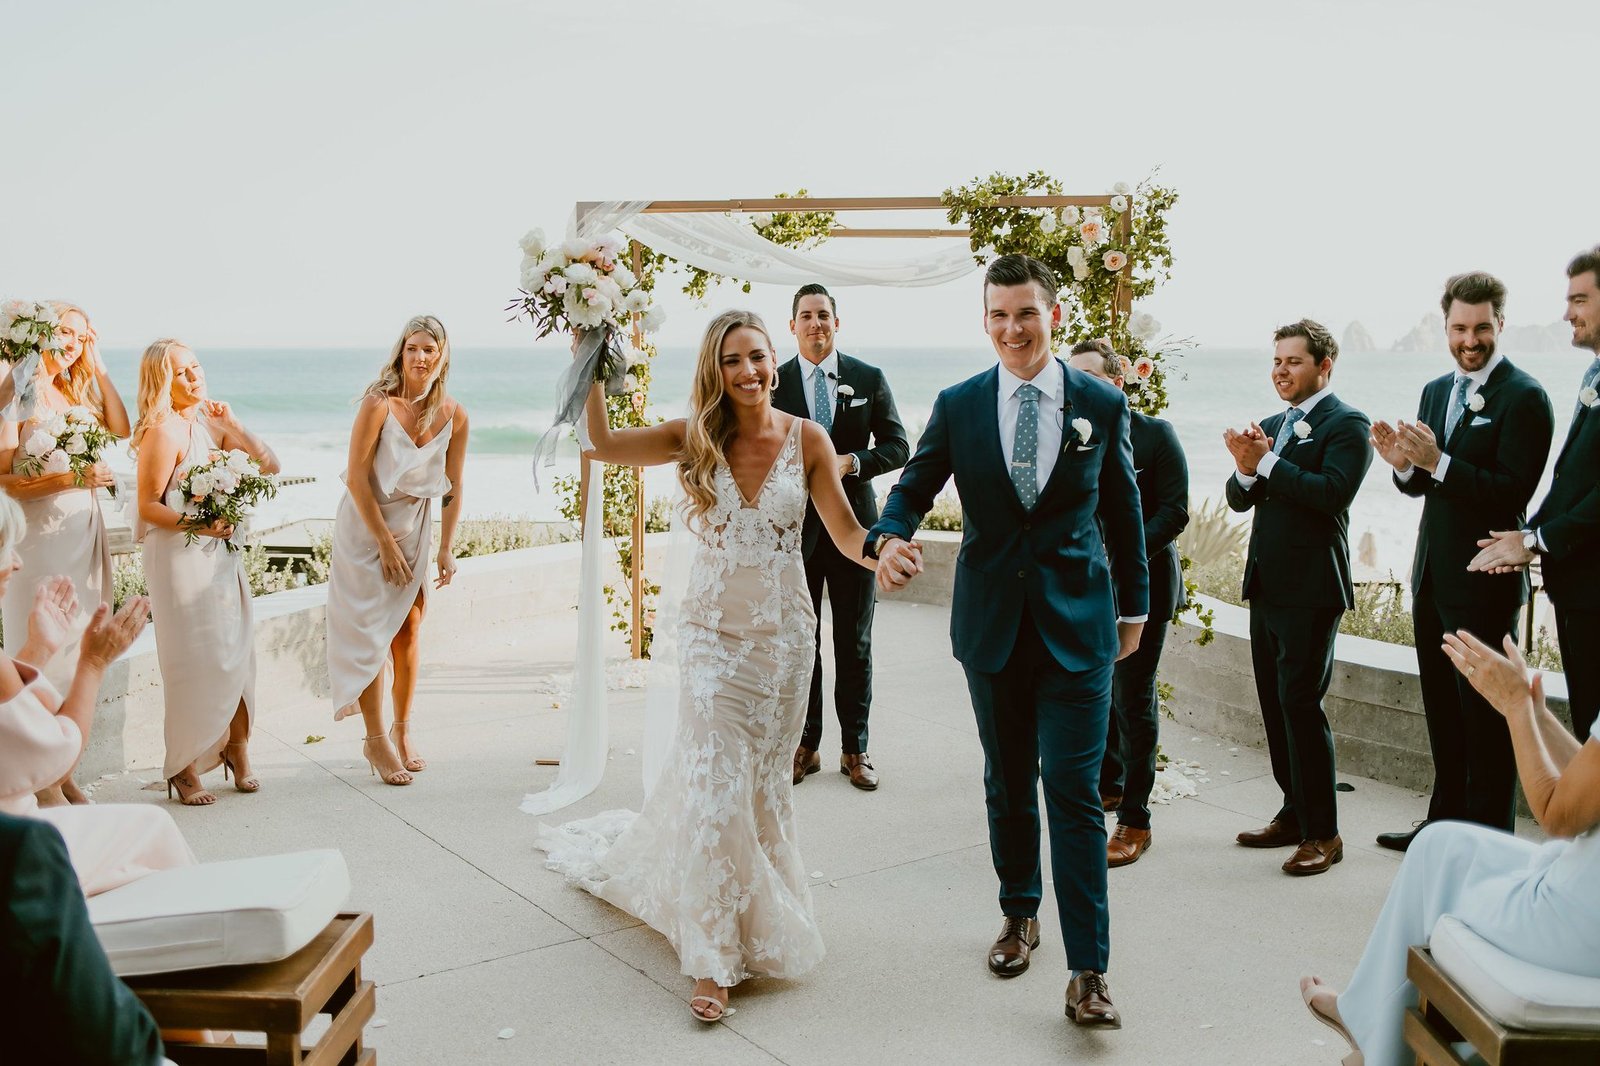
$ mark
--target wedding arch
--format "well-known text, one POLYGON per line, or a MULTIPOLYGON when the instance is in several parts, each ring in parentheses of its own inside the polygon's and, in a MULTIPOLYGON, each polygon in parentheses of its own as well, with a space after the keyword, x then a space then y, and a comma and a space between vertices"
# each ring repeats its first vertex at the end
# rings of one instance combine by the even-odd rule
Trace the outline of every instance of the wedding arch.
MULTIPOLYGON (((563 374, 555 424, 535 455, 535 466, 553 451, 556 432, 576 422, 592 381, 605 381, 609 422, 618 428, 653 425, 649 395, 654 332, 663 317, 652 296, 669 272, 681 273, 684 293, 700 299, 721 283, 798 285, 919 287, 946 283, 978 271, 997 255, 1024 252, 1049 264, 1061 280, 1062 323, 1052 340, 1056 345, 1105 335, 1125 357, 1124 378, 1130 405, 1153 415, 1167 405, 1164 361, 1189 343, 1155 339, 1160 325, 1133 306, 1171 276, 1172 258, 1165 219, 1178 194, 1148 178, 1135 187, 1120 183, 1104 194, 1072 195, 1043 171, 1017 177, 996 173, 928 197, 812 198, 804 191, 754 199, 580 202, 574 205, 564 239, 548 241, 540 229, 524 236, 521 287, 509 310, 532 319, 541 336, 572 331, 577 358, 563 374), (916 241, 916 253, 877 261, 831 255, 818 248, 832 238, 916 241), (839 215, 941 211, 947 225, 927 227, 848 226, 839 215)), ((633 660, 650 657, 658 586, 646 578, 642 549, 652 518, 640 470, 581 460, 579 476, 558 479, 563 514, 584 529, 582 587, 593 590, 601 581, 599 539, 613 538, 627 593, 604 585, 614 631, 627 632, 633 660)), ((559 809, 594 790, 605 770, 606 742, 602 617, 595 595, 580 604, 576 672, 560 776, 546 792, 525 797, 523 811, 539 814, 559 809)), ((650 734, 671 721, 671 710, 648 707, 643 769, 647 793, 654 782, 653 752, 665 751, 665 739, 650 734)))

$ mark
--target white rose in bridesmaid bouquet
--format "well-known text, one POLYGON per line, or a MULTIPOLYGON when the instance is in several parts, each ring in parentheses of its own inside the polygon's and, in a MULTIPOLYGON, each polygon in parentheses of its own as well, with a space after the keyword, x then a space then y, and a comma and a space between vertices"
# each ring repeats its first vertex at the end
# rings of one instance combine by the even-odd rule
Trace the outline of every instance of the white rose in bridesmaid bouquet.
POLYGON ((224 466, 214 471, 212 475, 214 486, 214 492, 225 496, 230 495, 239 487, 240 479, 238 474, 224 466))
POLYGON ((243 475, 251 473, 253 468, 253 460, 248 453, 240 449, 231 449, 227 454, 226 465, 237 474, 243 475))
POLYGON ((67 439, 63 448, 69 456, 83 455, 87 450, 88 446, 84 436, 80 433, 75 433, 67 439))
POLYGON ((44 427, 52 436, 57 438, 67 432, 68 426, 66 418, 62 414, 57 413, 44 423, 44 427))
POLYGON ((16 344, 23 344, 29 341, 31 334, 31 329, 26 323, 18 323, 11 328, 9 335, 9 339, 16 344))
POLYGON ((189 489, 191 497, 195 499, 200 499, 210 495, 215 486, 212 476, 209 472, 202 471, 191 476, 189 480, 189 489))
POLYGON ((47 455, 56 447, 56 438, 51 435, 42 427, 33 431, 24 445, 24 453, 31 458, 39 458, 47 455))
POLYGON ((47 474, 60 474, 69 472, 71 468, 70 460, 66 452, 57 449, 50 452, 44 461, 43 472, 47 474))

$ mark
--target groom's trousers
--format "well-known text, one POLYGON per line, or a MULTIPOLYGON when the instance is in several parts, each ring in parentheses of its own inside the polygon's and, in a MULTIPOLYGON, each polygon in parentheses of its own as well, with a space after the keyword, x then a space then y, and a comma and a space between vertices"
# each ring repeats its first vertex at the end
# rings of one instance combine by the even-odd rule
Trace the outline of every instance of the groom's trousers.
POLYGON ((1037 786, 1043 780, 1053 879, 1062 935, 1070 968, 1106 972, 1109 959, 1109 911, 1107 901, 1106 828, 1097 786, 1106 742, 1113 670, 1111 664, 1078 673, 1064 669, 1048 649, 1025 611, 1009 661, 998 674, 965 669, 985 759, 985 781, 992 860, 1000 882, 999 902, 1004 915, 1035 918, 1042 898, 1041 839, 1037 786))

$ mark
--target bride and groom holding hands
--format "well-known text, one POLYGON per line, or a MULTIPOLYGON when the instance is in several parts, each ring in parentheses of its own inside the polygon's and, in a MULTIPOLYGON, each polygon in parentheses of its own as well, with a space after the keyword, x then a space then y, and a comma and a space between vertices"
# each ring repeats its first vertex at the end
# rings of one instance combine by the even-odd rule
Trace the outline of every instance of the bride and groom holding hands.
MULTIPOLYGON (((964 526, 951 611, 951 645, 965 672, 983 751, 991 852, 1000 887, 1001 930, 986 954, 989 970, 1002 978, 1023 974, 1041 940, 1038 912, 1043 896, 1038 785, 1042 777, 1059 923, 1073 977, 1066 988, 1065 1014, 1079 1025, 1120 1027, 1108 986, 1107 839, 1099 789, 1115 662, 1137 648, 1148 608, 1148 578, 1126 400, 1119 389, 1052 356, 1050 328, 1060 320, 1057 279, 1045 263, 1011 254, 990 263, 983 284, 984 322, 998 365, 941 392, 917 448, 871 530, 863 527, 840 479, 870 491, 869 455, 841 454, 821 421, 786 414, 773 401, 783 383, 771 338, 757 315, 731 310, 712 320, 699 352, 686 418, 636 430, 609 430, 598 385, 587 407, 592 459, 630 465, 676 463, 696 546, 678 632, 682 684, 678 717, 666 765, 638 815, 540 828, 548 866, 665 934, 696 984, 689 1006, 698 1019, 712 1023, 730 1014, 729 989, 750 976, 794 977, 812 968, 824 953, 795 832, 793 789, 815 754, 815 731, 803 738, 816 655, 816 611, 803 557, 808 500, 842 561, 883 590, 905 587, 924 569, 914 531, 952 477, 963 504, 964 526)), ((864 705, 858 734, 843 737, 842 771, 860 788, 866 771, 864 705)), ((829 416, 845 409, 837 393, 819 396, 829 416)))

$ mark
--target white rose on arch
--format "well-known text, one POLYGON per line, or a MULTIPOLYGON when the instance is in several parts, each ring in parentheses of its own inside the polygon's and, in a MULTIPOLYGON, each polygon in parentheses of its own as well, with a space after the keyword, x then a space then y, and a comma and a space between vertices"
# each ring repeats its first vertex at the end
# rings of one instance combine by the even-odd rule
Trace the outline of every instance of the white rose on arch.
POLYGON ((1068 225, 1077 225, 1080 221, 1082 217, 1082 213, 1078 207, 1074 205, 1069 205, 1062 210, 1062 220, 1068 225))
POLYGON ((1067 255, 1067 261, 1070 266, 1075 269, 1086 264, 1086 254, 1082 246, 1078 245, 1073 245, 1068 248, 1067 255))
POLYGON ((1112 211, 1119 213, 1126 212, 1128 205, 1127 198, 1123 195, 1112 195, 1109 205, 1112 211))
POLYGON ((1081 262, 1071 265, 1074 277, 1074 279, 1081 282, 1087 278, 1088 274, 1088 268, 1086 263, 1081 262))
POLYGON ((1053 234, 1059 225, 1056 216, 1053 212, 1045 212, 1040 219, 1039 226, 1041 232, 1045 234, 1053 234))
POLYGON ((1096 218, 1086 218, 1078 227, 1080 235, 1084 245, 1089 248, 1093 248, 1104 242, 1105 237, 1105 228, 1103 222, 1096 218))
POLYGON ((624 291, 633 289, 637 283, 637 277, 626 267, 619 264, 612 271, 610 275, 612 281, 624 291))
POLYGON ((1131 190, 1129 183, 1125 182, 1116 182, 1113 186, 1111 191, 1115 194, 1123 195, 1128 194, 1131 190))
POLYGON ((649 308, 642 316, 641 325, 644 330, 652 333, 658 331, 666 320, 666 312, 658 305, 649 308))
POLYGON ((750 219, 751 223, 758 229, 763 229, 772 224, 773 220, 773 214, 766 212, 759 212, 752 215, 750 219))
POLYGON ((1129 321, 1129 330, 1132 335, 1142 341, 1147 341, 1153 338, 1160 329, 1160 325, 1153 315, 1142 311, 1133 313, 1129 321))
POLYGON ((598 272, 590 264, 582 262, 574 262, 567 265, 563 273, 568 283, 581 286, 594 284, 599 277, 598 272))
POLYGON ((1481 411, 1485 405, 1484 397, 1479 393, 1474 392, 1468 399, 1466 406, 1471 411, 1475 413, 1481 411))
POLYGON ((623 298, 621 306, 624 311, 630 313, 641 313, 647 311, 650 306, 650 295, 642 289, 634 289, 626 294, 623 298))
POLYGON ((1102 258, 1102 264, 1107 271, 1114 272, 1122 270, 1128 263, 1126 254, 1119 250, 1108 250, 1102 258))

